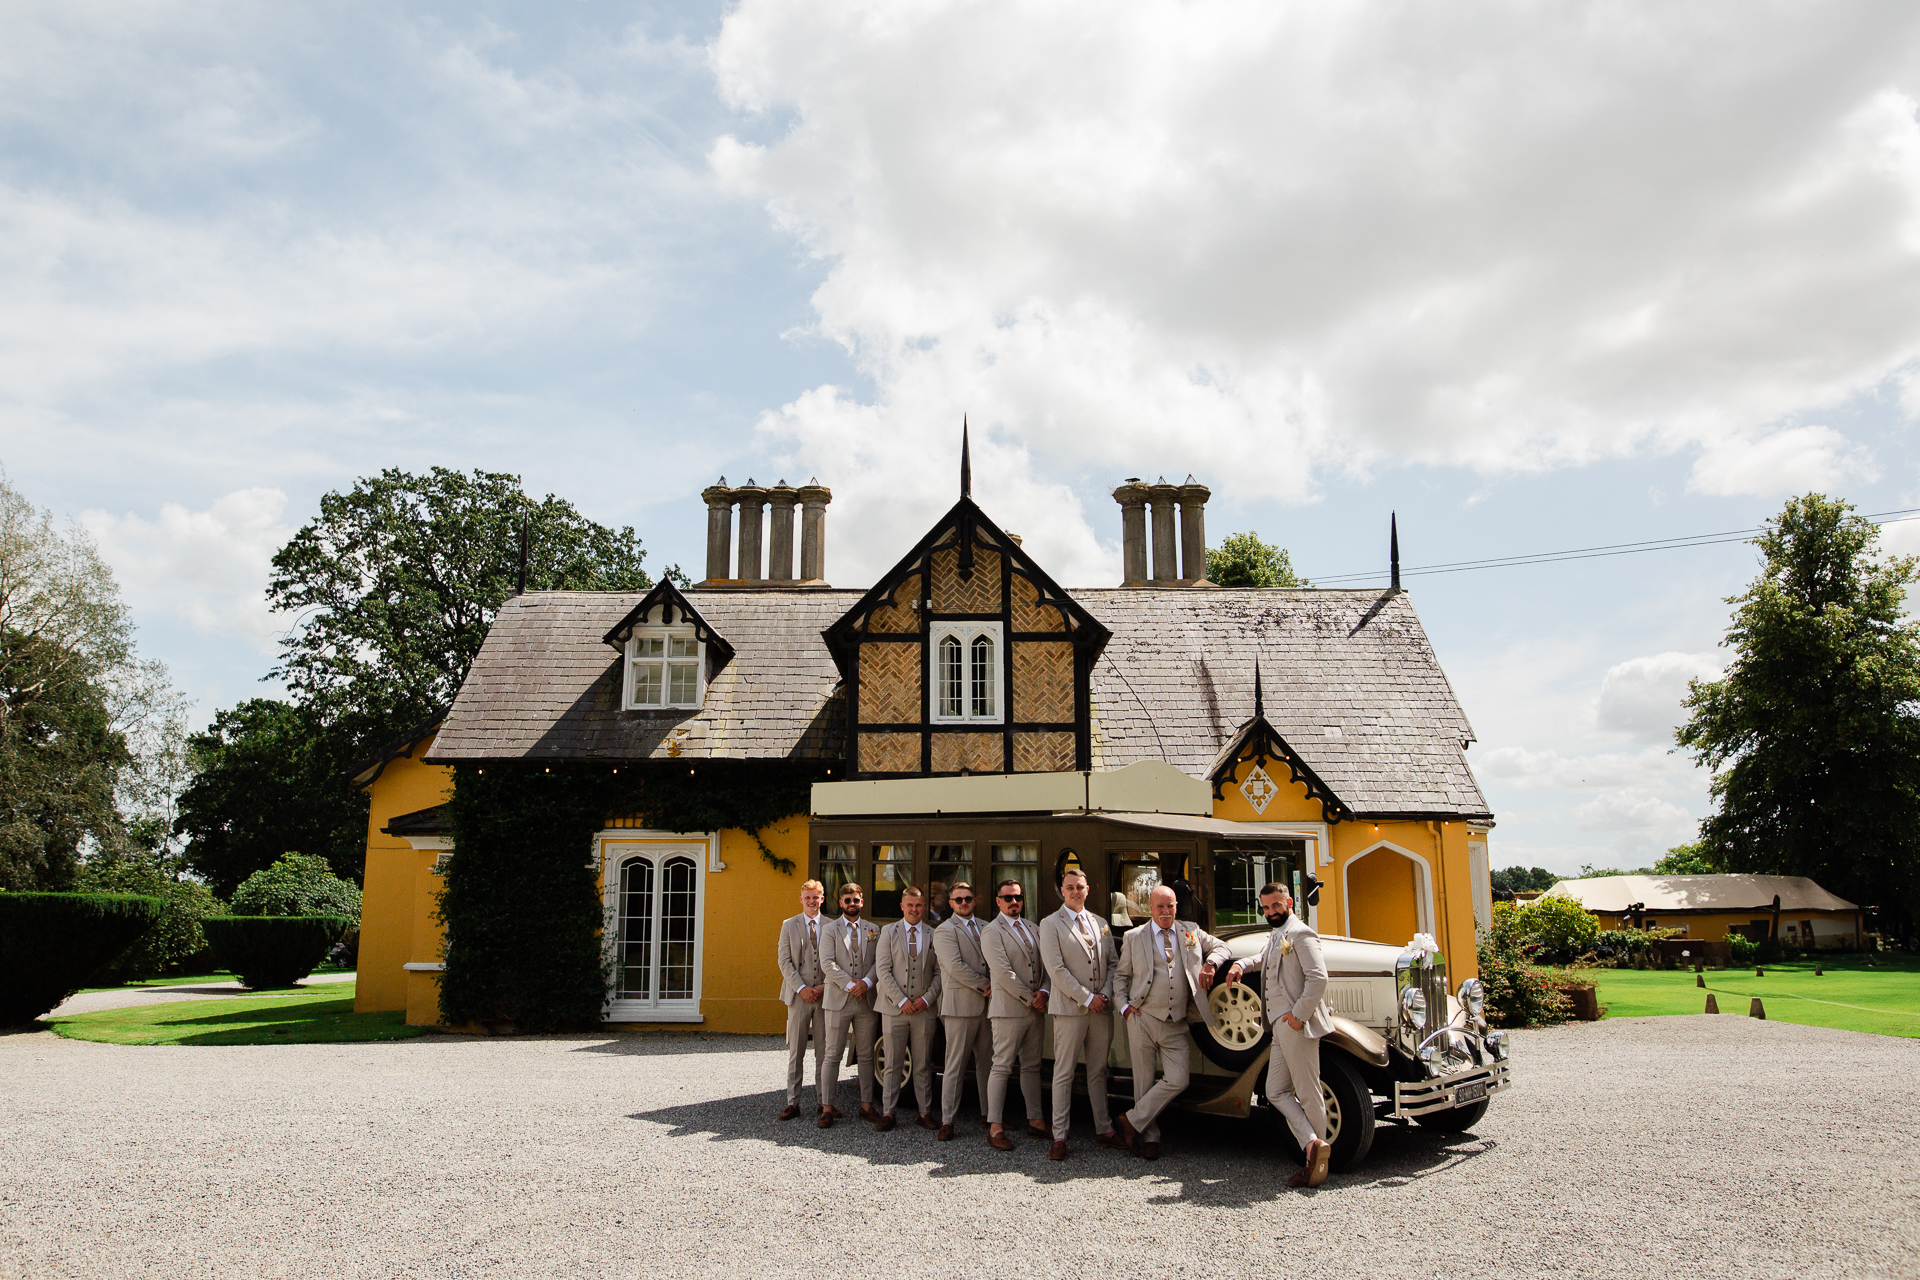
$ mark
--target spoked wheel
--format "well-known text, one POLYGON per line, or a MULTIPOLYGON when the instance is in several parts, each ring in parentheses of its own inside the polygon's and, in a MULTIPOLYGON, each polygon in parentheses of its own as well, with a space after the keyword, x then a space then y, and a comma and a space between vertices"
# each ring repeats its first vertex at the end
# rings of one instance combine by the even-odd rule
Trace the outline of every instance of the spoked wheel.
MULTIPOLYGON (((874 1070, 877 1078, 883 1078, 887 1069, 887 1046, 886 1037, 884 1032, 875 1040, 874 1051, 874 1070)), ((912 1063, 911 1052, 910 1045, 902 1050, 902 1080, 912 1079, 912 1063)))
POLYGON ((1214 985, 1207 998, 1214 1023, 1210 1029, 1203 1023, 1194 1027, 1194 1035, 1206 1057, 1217 1065, 1233 1071, 1244 1070, 1258 1059, 1270 1038, 1270 1029, 1265 1022, 1263 1001, 1257 989, 1243 982, 1229 983, 1220 982, 1214 985))

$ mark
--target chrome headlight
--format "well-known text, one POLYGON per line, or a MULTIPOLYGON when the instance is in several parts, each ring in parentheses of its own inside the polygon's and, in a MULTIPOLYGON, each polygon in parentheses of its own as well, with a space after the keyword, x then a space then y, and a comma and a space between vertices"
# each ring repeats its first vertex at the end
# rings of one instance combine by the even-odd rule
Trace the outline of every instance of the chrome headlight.
POLYGON ((1474 1021, 1484 1020, 1486 998, 1484 985, 1476 978, 1468 978, 1461 983, 1457 993, 1459 1001, 1474 1021))
POLYGON ((1423 1032, 1427 1023, 1428 1010, 1425 995, 1418 987, 1410 986, 1403 990, 1401 997, 1401 1005, 1404 1015, 1416 1033, 1423 1032))

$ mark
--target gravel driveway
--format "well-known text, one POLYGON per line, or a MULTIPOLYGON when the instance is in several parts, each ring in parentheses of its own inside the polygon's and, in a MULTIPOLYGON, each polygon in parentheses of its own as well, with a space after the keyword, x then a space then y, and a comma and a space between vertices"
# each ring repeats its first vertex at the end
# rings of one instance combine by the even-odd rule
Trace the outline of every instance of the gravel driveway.
POLYGON ((1167 1154, 1155 1164, 1093 1147, 1082 1115, 1069 1161, 1050 1164, 1039 1142, 996 1154, 975 1131, 944 1145, 913 1126, 882 1135, 855 1121, 822 1133, 804 1120, 775 1126, 784 1059, 774 1039, 655 1034, 488 1041, 448 1036, 355 1046, 119 1047, 28 1032, 0 1038, 0 1276, 45 1276, 888 1275, 1047 1275, 1455 1277, 1499 1274, 1777 1276, 1920 1276, 1920 1170, 1910 1089, 1920 1077, 1920 1042, 1725 1016, 1620 1020, 1517 1035, 1515 1089, 1499 1097, 1476 1134, 1450 1137, 1384 1123, 1366 1167, 1307 1194, 1279 1185, 1292 1168, 1248 1125, 1188 1120, 1167 1124, 1167 1154))

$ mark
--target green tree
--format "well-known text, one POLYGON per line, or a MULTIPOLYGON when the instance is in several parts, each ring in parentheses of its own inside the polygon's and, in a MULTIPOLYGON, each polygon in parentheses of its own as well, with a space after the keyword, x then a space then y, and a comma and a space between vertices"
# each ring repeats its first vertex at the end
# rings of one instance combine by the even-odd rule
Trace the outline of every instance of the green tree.
POLYGON ((437 467, 424 476, 392 469, 321 498, 319 517, 302 528, 273 558, 268 603, 295 618, 274 674, 283 678, 296 704, 319 711, 328 722, 353 717, 359 732, 373 738, 398 734, 451 703, 500 605, 516 591, 523 528, 527 539, 527 581, 530 589, 619 590, 650 587, 642 546, 631 528, 611 529, 584 518, 571 504, 550 494, 537 502, 522 491, 518 476, 476 470, 469 474, 437 467))
POLYGON ((1665 876, 1705 875, 1718 873, 1720 869, 1707 856, 1702 843, 1696 842, 1675 847, 1657 861, 1652 873, 1665 876))
POLYGON ((1843 502, 1812 494, 1791 500, 1756 540, 1764 556, 1764 568, 1745 593, 1727 602, 1737 607, 1724 643, 1735 655, 1722 680, 1692 682, 1675 741, 1714 773, 1710 791, 1715 810, 1703 821, 1697 849, 1705 860, 1728 871, 1806 875, 1842 897, 1887 910, 1893 930, 1910 935, 1920 901, 1920 725, 1913 710, 1920 697, 1920 626, 1903 615, 1906 591, 1916 578, 1916 559, 1878 554, 1878 529, 1843 502))
POLYGON ((124 736, 115 730, 103 690, 88 675, 88 668, 55 645, 6 628, 0 632, 0 701, 6 711, 0 725, 0 889, 69 892, 74 886, 84 848, 116 846, 121 838, 120 816, 115 805, 116 781, 131 760, 124 736))
POLYGON ((158 899, 162 905, 157 922, 103 972, 98 981, 105 983, 123 982, 178 971, 208 949, 201 921, 225 913, 226 907, 204 883, 180 876, 173 868, 174 860, 147 848, 92 856, 80 867, 77 886, 81 892, 135 894, 158 899))
POLYGON ((1206 572, 1209 580, 1222 587, 1299 588, 1311 587, 1311 583, 1295 574, 1286 549, 1263 542, 1254 530, 1230 535, 1217 546, 1208 548, 1206 555, 1206 572))
POLYGON ((1543 868, 1529 868, 1514 866, 1493 871, 1490 877, 1492 888, 1509 892, 1544 892, 1563 878, 1543 868))
POLYGON ((197 773, 179 797, 175 832, 185 837, 184 864, 221 894, 230 897, 248 876, 274 864, 288 849, 324 860, 338 875, 358 879, 363 873, 367 815, 365 795, 350 789, 343 776, 358 758, 355 744, 311 709, 271 699, 253 699, 218 713, 210 727, 188 740, 197 773))
POLYGON ((289 852, 270 866, 251 874, 233 894, 232 911, 234 915, 285 916, 341 916, 358 923, 362 897, 360 889, 351 882, 334 875, 325 859, 289 852))

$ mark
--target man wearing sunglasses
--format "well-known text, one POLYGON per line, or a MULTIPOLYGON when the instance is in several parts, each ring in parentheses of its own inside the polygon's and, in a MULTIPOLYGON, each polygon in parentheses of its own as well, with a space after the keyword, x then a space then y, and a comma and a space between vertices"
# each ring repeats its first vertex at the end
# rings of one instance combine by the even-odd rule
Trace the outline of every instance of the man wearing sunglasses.
POLYGON ((1040 1076, 1044 1018, 1049 992, 1037 931, 1023 917, 1024 888, 1018 880, 1003 880, 995 890, 1000 913, 983 933, 983 946, 993 986, 989 1009, 993 1046, 993 1061, 988 1090, 989 1144, 997 1150, 1013 1150, 1014 1144, 1004 1131, 1003 1119, 1006 1089, 1017 1059, 1030 1136, 1050 1140, 1051 1132, 1042 1115, 1040 1076))
POLYGON ((942 1122, 935 1136, 942 1141, 951 1141, 962 1097, 968 1060, 973 1060, 981 1125, 986 1126, 993 1047, 991 1024, 988 1015, 991 981, 983 944, 984 925, 975 917, 976 894, 972 884, 958 880, 947 892, 952 915, 934 932, 934 947, 940 970, 941 996, 939 1008, 946 1044, 942 1096, 942 1122))

